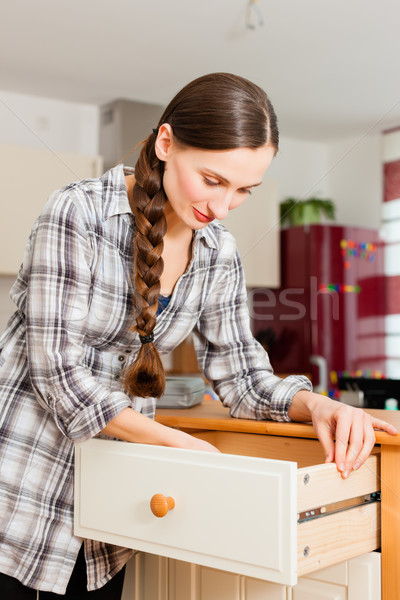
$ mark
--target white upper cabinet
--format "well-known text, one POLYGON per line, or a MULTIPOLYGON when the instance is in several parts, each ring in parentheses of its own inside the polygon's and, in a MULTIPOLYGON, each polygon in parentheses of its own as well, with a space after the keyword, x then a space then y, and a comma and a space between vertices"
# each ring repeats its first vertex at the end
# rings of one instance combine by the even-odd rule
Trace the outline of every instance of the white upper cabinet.
POLYGON ((50 194, 61 187, 71 182, 100 175, 102 171, 102 159, 98 156, 89 156, 70 153, 60 153, 47 149, 42 149, 4 144, 0 144, 0 162, 2 169, 2 175, 0 185, 0 192, 2 211, 2 217, 0 221, 0 274, 14 275, 18 273, 22 261, 26 243, 33 225, 40 213, 50 194))
POLYGON ((266 287, 280 287, 280 234, 278 188, 277 181, 270 179, 265 179, 260 187, 253 188, 252 193, 239 207, 229 212, 223 223, 236 239, 239 252, 243 263, 246 279, 247 288, 266 287))

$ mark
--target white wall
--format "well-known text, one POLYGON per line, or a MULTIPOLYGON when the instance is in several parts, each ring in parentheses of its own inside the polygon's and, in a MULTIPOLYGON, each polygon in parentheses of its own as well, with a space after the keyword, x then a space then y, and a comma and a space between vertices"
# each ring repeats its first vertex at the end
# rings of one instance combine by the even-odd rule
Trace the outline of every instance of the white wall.
POLYGON ((326 182, 329 195, 335 202, 337 207, 337 222, 339 223, 364 227, 379 228, 381 220, 381 206, 383 199, 382 152, 382 134, 371 134, 362 138, 348 138, 329 143, 327 147, 328 151, 328 158, 326 182))
POLYGON ((336 223, 357 226, 379 228, 381 219, 382 187, 382 136, 378 134, 371 134, 362 138, 347 138, 327 143, 320 143, 281 137, 280 149, 267 174, 278 180, 280 201, 289 196, 302 199, 315 195, 330 198, 335 202, 337 209, 336 223))
POLYGON ((328 156, 328 149, 326 144, 281 137, 279 151, 268 171, 268 177, 278 180, 279 192, 279 199, 282 200, 290 196, 303 199, 315 194, 325 197, 328 192, 326 176, 327 172, 328 156))
POLYGON ((81 154, 94 155, 98 154, 99 122, 99 107, 92 105, 75 103, 8 92, 0 90, 0 143, 5 143, 33 147, 46 147, 57 152, 71 152, 81 154))
POLYGON ((5 276, 1 276, 0 279, 0 336, 3 331, 6 325, 9 318, 16 308, 9 297, 9 293, 16 277, 5 276))

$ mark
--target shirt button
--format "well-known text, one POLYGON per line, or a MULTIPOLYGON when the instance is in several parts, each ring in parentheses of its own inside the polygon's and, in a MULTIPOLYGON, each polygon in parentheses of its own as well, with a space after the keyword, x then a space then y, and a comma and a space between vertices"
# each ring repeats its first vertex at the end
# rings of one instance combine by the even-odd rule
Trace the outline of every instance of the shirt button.
POLYGON ((120 374, 117 373, 116 375, 115 373, 114 380, 118 381, 120 378, 121 377, 120 374))
POLYGON ((118 359, 121 363, 122 362, 125 360, 125 356, 121 355, 118 357, 118 359))
POLYGON ((53 398, 51 394, 47 394, 46 397, 46 398, 48 401, 52 401, 53 399, 53 398))

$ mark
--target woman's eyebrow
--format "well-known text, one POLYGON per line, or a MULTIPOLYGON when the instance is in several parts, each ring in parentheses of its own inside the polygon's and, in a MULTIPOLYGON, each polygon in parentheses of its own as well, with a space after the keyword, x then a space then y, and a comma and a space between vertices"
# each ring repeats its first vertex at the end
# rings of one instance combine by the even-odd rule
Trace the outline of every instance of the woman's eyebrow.
MULTIPOLYGON (((223 182, 227 184, 230 184, 231 182, 223 176, 217 172, 213 171, 213 170, 208 168, 204 168, 204 171, 215 177, 219 179, 223 182)), ((243 188, 257 187, 257 186, 261 185, 262 181, 258 183, 252 184, 245 186, 240 186, 243 188)))

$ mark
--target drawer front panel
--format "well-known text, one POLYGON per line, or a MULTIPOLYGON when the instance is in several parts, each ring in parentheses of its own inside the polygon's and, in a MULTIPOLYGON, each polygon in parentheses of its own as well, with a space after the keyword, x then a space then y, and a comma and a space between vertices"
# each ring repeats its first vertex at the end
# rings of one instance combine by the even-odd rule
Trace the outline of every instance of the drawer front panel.
POLYGON ((296 583, 297 517, 297 497, 296 464, 289 462, 185 450, 95 439, 76 446, 76 499, 75 534, 167 556, 290 585, 296 583), (162 518, 155 517, 150 510, 150 498, 158 493, 175 498, 175 507, 162 518))

